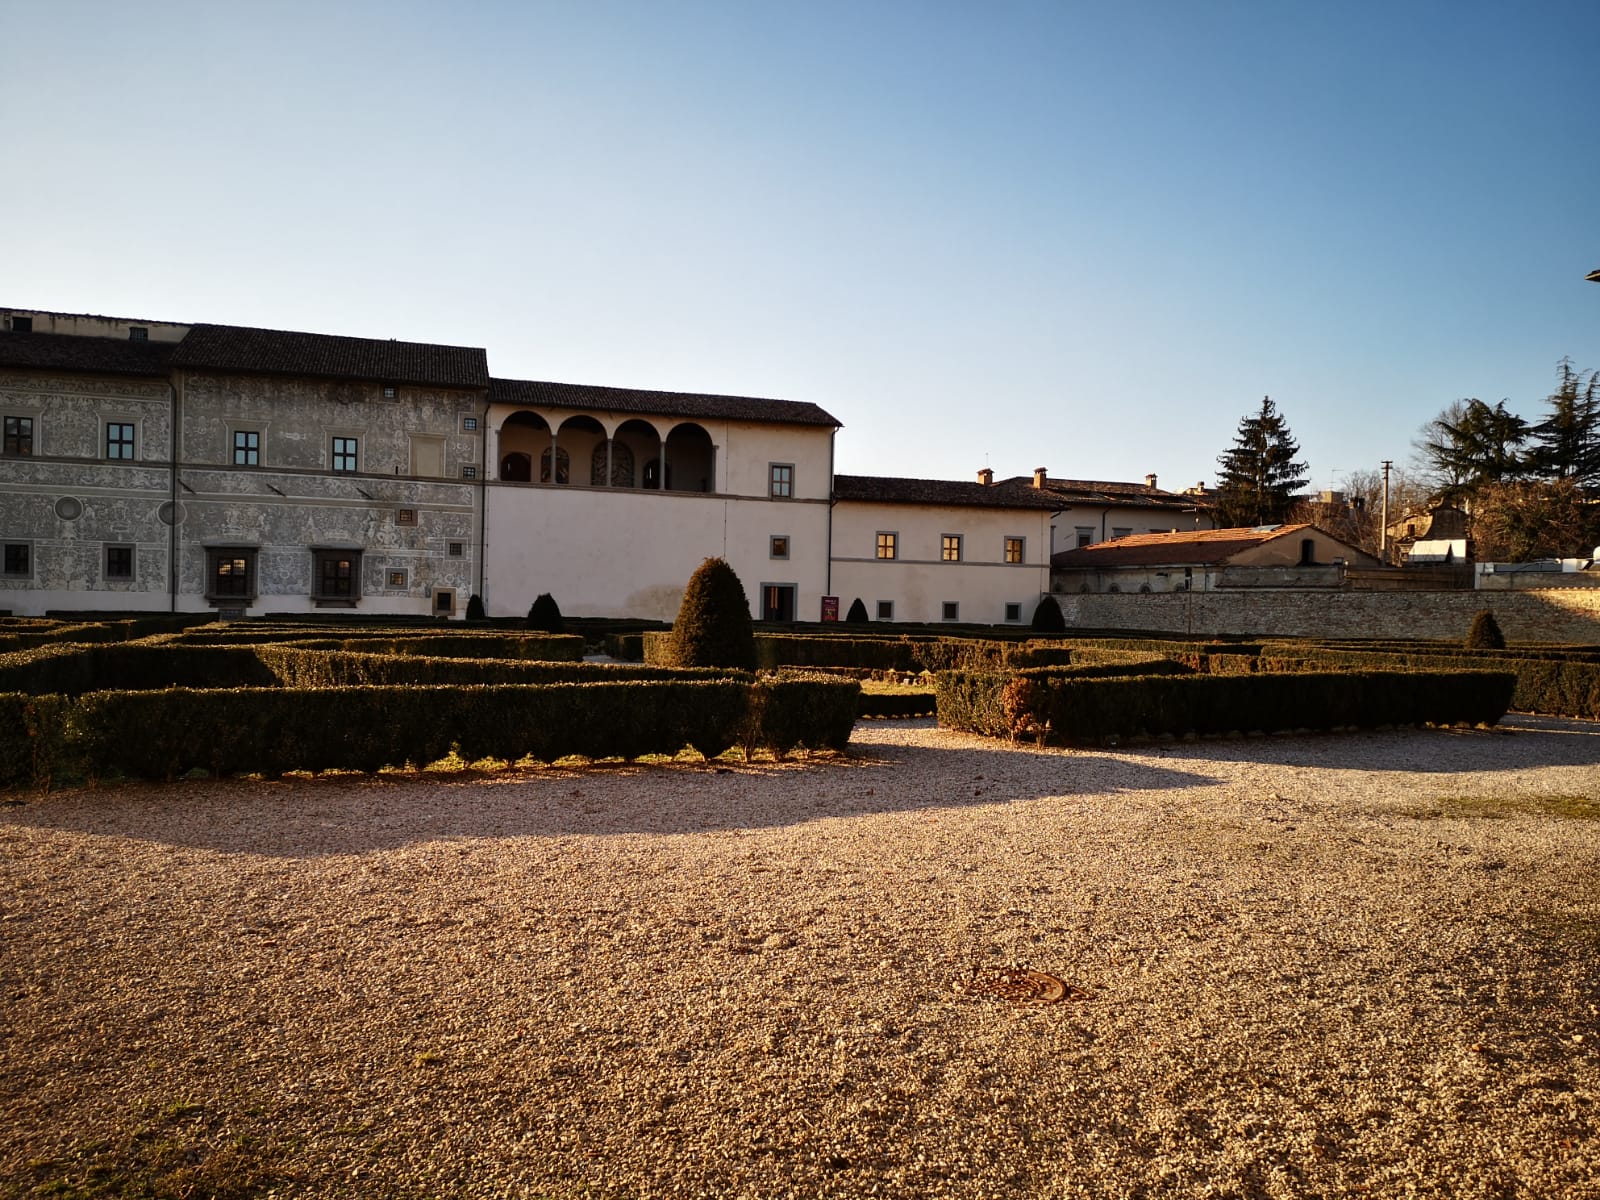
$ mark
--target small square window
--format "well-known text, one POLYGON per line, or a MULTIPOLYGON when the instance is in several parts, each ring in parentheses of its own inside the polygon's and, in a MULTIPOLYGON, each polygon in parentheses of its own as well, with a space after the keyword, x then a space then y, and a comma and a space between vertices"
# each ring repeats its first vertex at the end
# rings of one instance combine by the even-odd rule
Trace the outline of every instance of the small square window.
POLYGON ((941 540, 941 556, 943 562, 959 562, 962 558, 962 535, 943 534, 941 540))
POLYGON ((3 424, 4 433, 3 450, 6 455, 29 456, 33 454, 33 440, 34 422, 32 417, 12 416, 5 416, 3 424))
POLYGON ((386 572, 386 579, 387 587, 392 590, 405 590, 408 586, 408 572, 403 569, 391 569, 386 572))
POLYGON ((129 331, 129 340, 136 342, 144 342, 148 340, 148 327, 130 326, 129 331))
POLYGON ((33 318, 30 316, 19 316, 11 317, 11 328, 13 332, 22 333, 32 332, 33 326, 33 318))
POLYGON ((17 543, 5 543, 3 551, 3 575, 13 577, 31 577, 31 543, 19 542, 17 543))
POLYGON ((463 431, 470 432, 477 431, 479 425, 478 418, 474 416, 463 417, 462 426, 463 431))
POLYGON ((134 548, 130 546, 106 546, 105 551, 104 577, 108 580, 130 580, 134 578, 134 548))
POLYGON ((396 385, 386 384, 381 386, 381 394, 383 399, 396 399, 398 395, 398 389, 396 385))
POLYGON ((360 597, 360 574, 361 552, 353 550, 313 550, 312 598, 316 600, 337 601, 354 601, 360 597))
POLYGON ((134 424, 125 422, 108 422, 105 427, 106 433, 106 458, 116 460, 130 460, 134 458, 135 430, 134 424))
POLYGON ((464 554, 464 543, 459 541, 452 541, 447 543, 447 555, 450 557, 462 557, 464 554))
POLYGON ((894 560, 897 556, 897 533, 890 531, 879 531, 876 535, 876 557, 881 560, 894 560))
POLYGON ((252 430, 235 430, 233 434, 233 464, 243 466, 258 466, 260 462, 260 432, 252 430))
POLYGON ((399 508, 396 514, 396 524, 400 526, 415 526, 417 523, 417 510, 413 508, 399 508))
POLYGON ((1075 537, 1076 547, 1082 549, 1094 543, 1094 529, 1091 527, 1075 527, 1075 537))
POLYGON ((955 621, 959 620, 959 602, 946 601, 942 603, 942 619, 946 621, 955 621))
POLYGON ((1112 538, 1124 538, 1132 535, 1133 531, 1131 527, 1114 527, 1112 530, 1112 538))
POLYGON ((775 535, 770 538, 769 549, 769 556, 774 559, 788 559, 790 555, 790 545, 788 536, 775 535))
POLYGON ((792 499, 794 492, 794 464, 773 463, 769 465, 769 494, 771 498, 792 499))
POLYGON ((249 601, 255 598, 255 568, 256 550, 252 548, 220 548, 208 550, 208 598, 217 601, 249 601))
POLYGON ((1025 560, 1025 539, 1021 537, 1006 537, 1004 541, 1004 561, 1009 564, 1022 564, 1025 560))
POLYGON ((1005 604, 1005 621, 1009 623, 1020 622, 1022 618, 1022 607, 1021 603, 1013 603, 1009 602, 1005 604))
POLYGON ((332 468, 333 472, 352 473, 358 470, 358 439, 353 437, 333 437, 332 442, 332 468))
POLYGON ((474 465, 464 465, 462 468, 462 477, 466 479, 475 479, 478 475, 478 468, 474 465))
POLYGON ((894 605, 892 601, 883 601, 879 600, 876 605, 877 619, 881 621, 889 621, 893 620, 894 610, 894 605))

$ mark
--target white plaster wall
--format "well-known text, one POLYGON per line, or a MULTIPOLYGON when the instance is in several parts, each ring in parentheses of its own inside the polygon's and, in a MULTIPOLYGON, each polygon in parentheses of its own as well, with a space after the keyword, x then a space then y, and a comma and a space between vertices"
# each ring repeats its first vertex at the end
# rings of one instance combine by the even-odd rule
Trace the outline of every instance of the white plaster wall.
POLYGON ((1093 530, 1093 543, 1111 539, 1116 529, 1125 528, 1136 534, 1159 532, 1206 530, 1215 526, 1208 514, 1179 512, 1138 507, 1077 505, 1064 510, 1052 521, 1052 553, 1078 548, 1077 528, 1081 526, 1093 530))
POLYGON ((833 547, 833 587, 840 600, 841 619, 855 598, 861 598, 875 619, 878 601, 892 601, 895 621, 939 622, 945 601, 957 602, 961 622, 1004 624, 1006 602, 1020 605, 1020 623, 1028 623, 1040 596, 1048 590, 1049 513, 1045 510, 1005 510, 841 501, 834 506, 833 547), (898 533, 896 560, 876 559, 876 535, 880 530, 898 533), (947 533, 963 535, 961 563, 942 561, 942 536, 947 533), (1008 536, 1024 537, 1024 564, 1004 563, 1004 539, 1008 536))
POLYGON ((759 616, 761 583, 795 583, 797 613, 801 619, 817 619, 826 578, 828 505, 819 502, 742 499, 708 494, 527 484, 491 484, 486 492, 485 603, 489 616, 524 615, 537 594, 550 591, 564 611, 576 615, 675 618, 688 578, 706 557, 724 557, 739 576, 755 616, 759 616), (768 556, 771 535, 790 537, 790 559, 777 561, 768 556))

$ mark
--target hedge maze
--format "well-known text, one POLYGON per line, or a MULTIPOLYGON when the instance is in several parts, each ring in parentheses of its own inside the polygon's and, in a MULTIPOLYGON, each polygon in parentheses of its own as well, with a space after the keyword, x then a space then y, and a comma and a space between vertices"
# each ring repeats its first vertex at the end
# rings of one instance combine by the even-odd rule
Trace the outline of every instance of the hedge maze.
POLYGON ((843 749, 857 718, 937 715, 941 725, 985 735, 1065 745, 1103 745, 1138 739, 1431 724, 1494 724, 1508 709, 1600 719, 1600 647, 1550 646, 1474 649, 1443 642, 1234 641, 1082 636, 1040 638, 1027 631, 855 626, 760 628, 754 634, 756 670, 679 666, 671 634, 646 622, 565 620, 565 635, 502 626, 291 619, 220 623, 192 615, 64 622, 0 617, 0 788, 111 778, 169 779, 200 770, 217 776, 424 765, 454 753, 469 761, 636 758, 695 750, 704 755, 843 749), (587 662, 585 650, 634 661, 587 662))

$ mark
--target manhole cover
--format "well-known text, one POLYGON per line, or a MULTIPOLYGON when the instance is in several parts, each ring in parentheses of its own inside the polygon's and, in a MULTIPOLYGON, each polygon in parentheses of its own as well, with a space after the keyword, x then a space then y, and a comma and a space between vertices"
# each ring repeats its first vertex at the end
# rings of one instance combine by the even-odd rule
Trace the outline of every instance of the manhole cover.
POLYGON ((1022 1004, 1052 1004, 1065 1000, 1086 1000, 1091 997, 1088 991, 1048 973, 1019 967, 975 967, 968 978, 956 984, 956 990, 967 996, 991 996, 1022 1004))

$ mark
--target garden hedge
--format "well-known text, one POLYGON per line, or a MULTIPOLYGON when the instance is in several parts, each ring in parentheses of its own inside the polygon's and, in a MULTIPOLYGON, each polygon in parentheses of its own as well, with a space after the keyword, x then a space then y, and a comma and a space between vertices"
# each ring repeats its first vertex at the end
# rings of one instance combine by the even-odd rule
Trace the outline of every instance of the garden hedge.
POLYGON ((980 680, 939 675, 940 724, 980 733, 1033 737, 1050 744, 1099 744, 1139 736, 1175 736, 1352 728, 1418 724, 1494 724, 1507 710, 1516 678, 1507 672, 1443 671, 1361 671, 1239 675, 1182 675, 1084 678, 1053 671, 980 680), (995 729, 997 711, 1005 728, 995 729))

